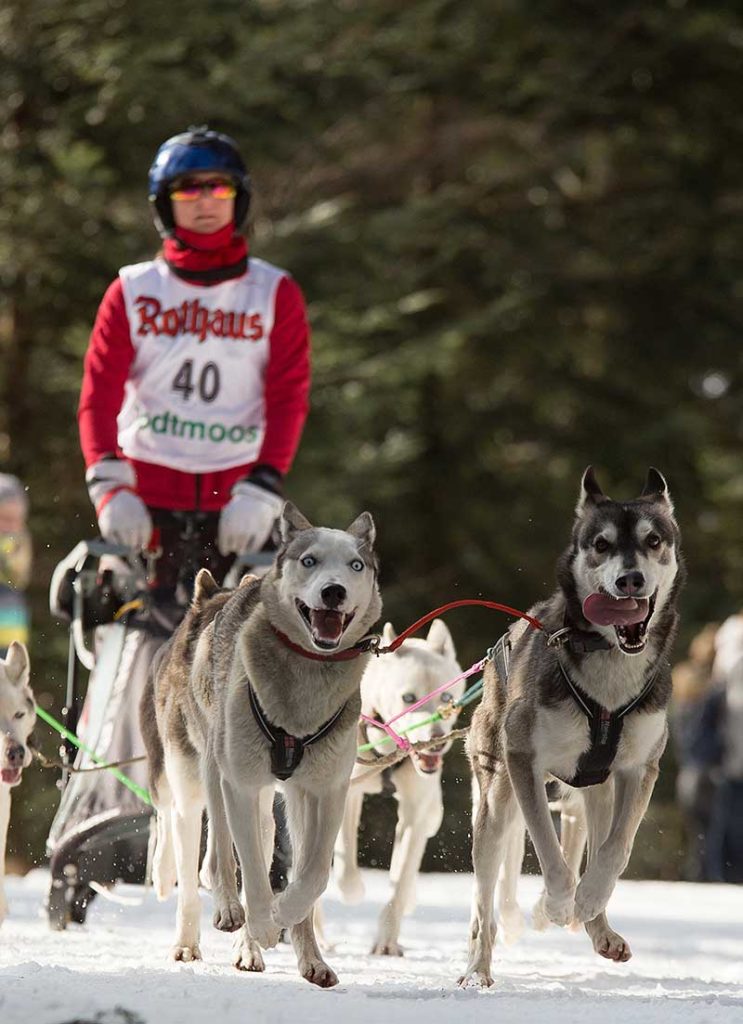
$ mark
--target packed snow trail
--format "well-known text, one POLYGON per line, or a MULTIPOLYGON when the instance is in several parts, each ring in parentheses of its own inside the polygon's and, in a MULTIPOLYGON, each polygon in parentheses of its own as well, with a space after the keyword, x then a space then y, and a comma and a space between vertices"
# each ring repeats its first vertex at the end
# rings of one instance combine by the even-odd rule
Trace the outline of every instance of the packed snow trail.
MULTIPOLYGON (((231 939, 211 927, 211 900, 203 894, 202 962, 191 965, 172 964, 167 957, 174 929, 175 900, 158 905, 152 892, 128 885, 117 888, 116 895, 133 902, 122 906, 98 897, 90 910, 87 925, 58 933, 49 931, 41 906, 49 876, 42 870, 7 880, 9 915, 0 931, 0 1023, 8 1024, 156 1024, 336 1024, 339 1020, 360 1024, 471 1024, 573 1024, 594 1021, 598 1024, 739 1024, 743 1019, 743 887, 650 882, 620 882, 610 905, 610 921, 629 941, 635 957, 627 964, 615 964, 594 955, 587 935, 553 928, 541 934, 528 929, 513 947, 496 946, 493 971, 495 984, 490 990, 458 989, 455 982, 465 966, 471 875, 424 874, 420 879, 418 909, 402 924, 403 959, 369 956, 378 912, 387 896, 387 876, 379 871, 364 872, 368 898, 360 907, 343 907, 332 889, 324 900, 327 937, 336 947, 325 956, 340 978, 338 987, 322 991, 299 977, 292 949, 284 945, 266 953, 266 974, 240 974, 230 965, 231 939)), ((526 877, 521 880, 520 902, 527 914, 539 892, 540 878, 526 877)))

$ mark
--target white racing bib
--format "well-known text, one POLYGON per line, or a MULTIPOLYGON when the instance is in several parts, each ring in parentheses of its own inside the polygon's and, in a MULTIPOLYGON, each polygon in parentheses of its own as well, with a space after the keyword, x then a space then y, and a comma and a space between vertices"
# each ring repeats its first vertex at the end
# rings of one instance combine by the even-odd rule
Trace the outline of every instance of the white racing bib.
POLYGON ((120 272, 135 357, 129 371, 124 400, 117 419, 119 445, 126 456, 188 472, 214 472, 253 461, 258 457, 265 430, 264 379, 269 350, 268 342, 273 325, 276 289, 285 272, 264 261, 250 258, 246 275, 209 287, 191 285, 178 278, 161 259, 122 268, 120 272))

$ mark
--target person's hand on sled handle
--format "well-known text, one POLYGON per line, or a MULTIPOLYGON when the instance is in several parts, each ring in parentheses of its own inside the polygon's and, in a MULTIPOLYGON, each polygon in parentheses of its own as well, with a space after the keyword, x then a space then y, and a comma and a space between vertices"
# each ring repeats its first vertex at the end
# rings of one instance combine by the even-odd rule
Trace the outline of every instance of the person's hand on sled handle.
POLYGON ((135 491, 136 477, 133 467, 126 461, 112 457, 103 459, 91 465, 86 472, 86 482, 90 498, 95 508, 99 528, 103 539, 130 547, 138 551, 146 547, 150 539, 153 526, 150 514, 145 504, 135 491))
POLYGON ((281 475, 270 467, 256 467, 248 478, 240 480, 232 487, 230 500, 221 511, 218 527, 218 546, 221 553, 225 556, 233 552, 238 555, 260 551, 270 536, 275 522, 284 506, 284 498, 279 492, 281 485, 281 475))

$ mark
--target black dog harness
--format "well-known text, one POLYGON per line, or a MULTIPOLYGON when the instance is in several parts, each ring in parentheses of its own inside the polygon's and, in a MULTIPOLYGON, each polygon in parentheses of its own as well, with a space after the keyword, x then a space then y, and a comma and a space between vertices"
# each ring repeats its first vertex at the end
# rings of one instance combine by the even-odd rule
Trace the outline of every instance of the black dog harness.
POLYGON ((251 709, 261 730, 271 745, 271 772, 277 779, 284 781, 289 780, 302 761, 305 749, 320 740, 330 732, 342 715, 347 706, 345 702, 332 717, 314 733, 300 738, 288 733, 284 729, 269 722, 258 700, 252 685, 248 684, 248 691, 251 709))
MULTIPOLYGON (((609 778, 622 732, 625 716, 644 702, 654 685, 657 673, 657 668, 638 695, 621 708, 609 711, 584 692, 572 679, 557 650, 558 665, 572 697, 589 722, 590 744, 580 757, 573 778, 565 779, 552 772, 550 773, 572 787, 579 788, 601 784, 609 778)), ((612 644, 599 634, 586 633, 566 628, 559 637, 560 643, 579 653, 612 648, 612 644)), ((511 645, 509 634, 504 634, 491 651, 500 680, 506 685, 510 663, 511 645)), ((550 640, 559 635, 554 633, 550 640)))

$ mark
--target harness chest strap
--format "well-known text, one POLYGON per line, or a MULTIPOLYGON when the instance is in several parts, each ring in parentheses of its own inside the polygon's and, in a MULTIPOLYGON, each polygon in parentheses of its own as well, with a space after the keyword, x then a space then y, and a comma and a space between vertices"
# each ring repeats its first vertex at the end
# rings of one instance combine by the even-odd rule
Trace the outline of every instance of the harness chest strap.
POLYGON ((557 658, 560 669, 571 694, 581 710, 588 719, 590 732, 590 745, 579 758, 574 776, 570 779, 560 779, 573 787, 580 788, 599 784, 607 780, 611 773, 611 768, 616 755, 626 715, 641 704, 654 685, 657 673, 657 667, 639 694, 624 706, 611 712, 590 697, 575 684, 558 654, 557 658))
POLYGON ((288 780, 299 766, 303 758, 305 748, 317 742, 330 732, 345 710, 347 703, 343 704, 328 721, 327 721, 314 733, 300 738, 289 733, 284 729, 269 722, 259 702, 252 685, 248 682, 248 693, 251 709, 258 725, 271 745, 271 773, 282 782, 288 780))
MULTIPOLYGON (((574 777, 560 780, 576 788, 600 784, 608 779, 617 751, 625 716, 642 703, 653 687, 658 671, 657 667, 639 694, 624 706, 611 712, 587 695, 575 684, 556 649, 558 665, 572 697, 589 721, 590 745, 579 759, 574 777)), ((598 634, 586 633, 566 627, 550 637, 547 643, 553 647, 556 641, 577 653, 584 653, 611 648, 612 644, 598 634)), ((511 644, 509 634, 505 633, 491 649, 491 655, 500 679, 506 685, 510 666, 511 644)))

